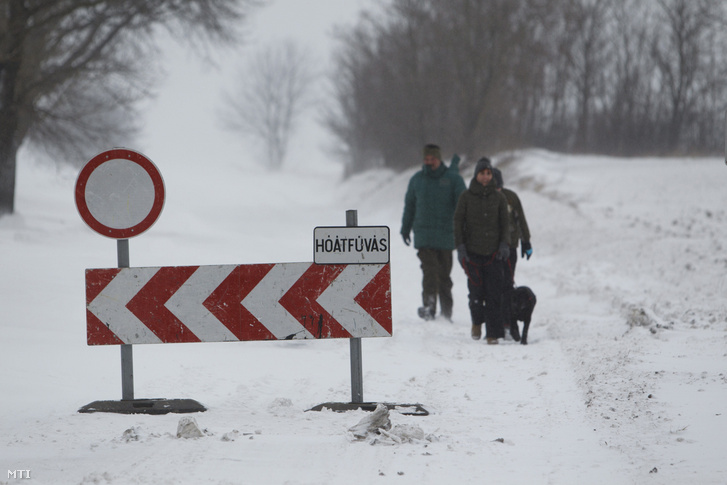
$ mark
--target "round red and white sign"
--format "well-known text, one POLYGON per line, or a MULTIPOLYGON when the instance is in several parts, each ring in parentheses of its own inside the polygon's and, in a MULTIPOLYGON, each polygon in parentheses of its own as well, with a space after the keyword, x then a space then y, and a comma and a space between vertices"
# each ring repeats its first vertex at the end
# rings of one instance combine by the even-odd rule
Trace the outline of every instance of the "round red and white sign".
POLYGON ((163 180, 157 168, 150 160, 140 153, 122 148, 117 148, 100 153, 91 159, 82 169, 76 181, 75 194, 76 204, 81 217, 90 228, 102 235, 117 239, 125 239, 139 235, 151 227, 160 215, 164 205, 165 191, 163 180))

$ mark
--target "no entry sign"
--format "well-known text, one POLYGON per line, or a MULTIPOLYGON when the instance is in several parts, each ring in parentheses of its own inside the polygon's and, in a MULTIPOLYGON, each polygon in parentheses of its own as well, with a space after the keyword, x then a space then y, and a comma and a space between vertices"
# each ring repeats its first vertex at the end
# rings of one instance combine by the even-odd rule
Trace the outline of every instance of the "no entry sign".
POLYGON ((117 239, 126 239, 140 234, 150 228, 160 215, 164 204, 165 191, 162 177, 156 166, 146 156, 131 150, 120 148, 102 152, 91 159, 80 172, 76 183, 75 196, 76 204, 81 217, 90 228, 102 235, 117 239))

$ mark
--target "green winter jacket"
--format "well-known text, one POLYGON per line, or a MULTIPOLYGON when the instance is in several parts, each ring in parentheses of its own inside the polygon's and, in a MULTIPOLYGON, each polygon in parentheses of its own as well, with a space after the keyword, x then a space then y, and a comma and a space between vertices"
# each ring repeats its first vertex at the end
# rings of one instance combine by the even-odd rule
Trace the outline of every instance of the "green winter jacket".
POLYGON ((410 179, 405 198, 404 210, 402 219, 401 234, 408 239, 412 228, 414 233, 414 245, 416 249, 426 248, 448 250, 454 250, 453 216, 459 197, 465 190, 465 183, 458 171, 458 159, 448 167, 443 162, 436 171, 426 165, 410 179))
POLYGON ((461 195, 454 216, 454 222, 455 242, 456 246, 464 243, 468 252, 488 256, 496 252, 501 242, 510 243, 510 235, 507 200, 504 195, 496 190, 493 179, 486 187, 473 178, 470 183, 469 189, 461 195))
POLYGON ((508 208, 510 228, 510 246, 516 248, 520 240, 528 242, 530 241, 530 233, 526 218, 519 198, 515 192, 506 188, 502 188, 501 191, 506 197, 508 204, 508 208))

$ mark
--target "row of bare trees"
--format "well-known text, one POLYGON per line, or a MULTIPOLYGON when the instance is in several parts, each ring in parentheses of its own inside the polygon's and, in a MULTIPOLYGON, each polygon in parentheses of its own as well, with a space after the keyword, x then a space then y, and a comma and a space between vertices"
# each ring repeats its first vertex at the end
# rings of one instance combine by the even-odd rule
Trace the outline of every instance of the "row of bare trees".
POLYGON ((594 152, 625 156, 648 154, 714 153, 724 145, 724 112, 727 83, 727 37, 725 3, 711 0, 391 0, 380 12, 363 14, 354 28, 338 33, 334 102, 326 116, 326 125, 335 135, 349 174, 379 165, 400 169, 419 163, 420 146, 435 141, 447 150, 473 156, 532 145, 567 152, 594 152))

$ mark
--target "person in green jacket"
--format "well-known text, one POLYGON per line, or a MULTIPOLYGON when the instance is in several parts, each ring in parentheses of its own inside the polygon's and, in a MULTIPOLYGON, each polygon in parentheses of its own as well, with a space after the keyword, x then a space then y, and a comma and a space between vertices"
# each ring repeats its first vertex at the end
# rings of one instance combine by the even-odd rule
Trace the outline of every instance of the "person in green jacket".
POLYGON ((451 321, 453 304, 451 272, 452 266, 452 253, 454 249, 453 216, 457 201, 466 188, 458 169, 459 158, 455 153, 449 168, 442 162, 440 146, 429 144, 424 147, 423 154, 424 160, 422 169, 412 176, 409 182, 406 194, 400 232, 406 245, 410 245, 412 229, 414 234, 414 248, 417 249, 423 275, 422 282, 422 306, 418 310, 419 317, 429 321, 435 317, 438 298, 442 316, 451 321))
POLYGON ((468 190, 461 195, 454 216, 455 241, 458 259, 468 277, 469 302, 472 324, 471 337, 476 340, 480 340, 482 323, 486 324, 486 339, 488 344, 498 344, 498 338, 504 338, 504 326, 502 308, 502 292, 504 277, 504 264, 510 253, 510 232, 506 197, 496 189, 492 172, 492 164, 488 158, 482 157, 476 164, 475 173, 468 190))
POLYGON ((508 208, 510 231, 510 253, 505 266, 505 278, 503 292, 503 314, 505 329, 509 331, 514 341, 520 341, 519 329, 516 322, 512 325, 510 304, 515 283, 514 275, 518 258, 517 253, 519 243, 521 248, 521 256, 529 260, 533 252, 530 241, 531 237, 524 211, 520 200, 515 192, 504 187, 502 172, 497 168, 493 168, 493 176, 497 189, 505 195, 508 203, 508 208))

